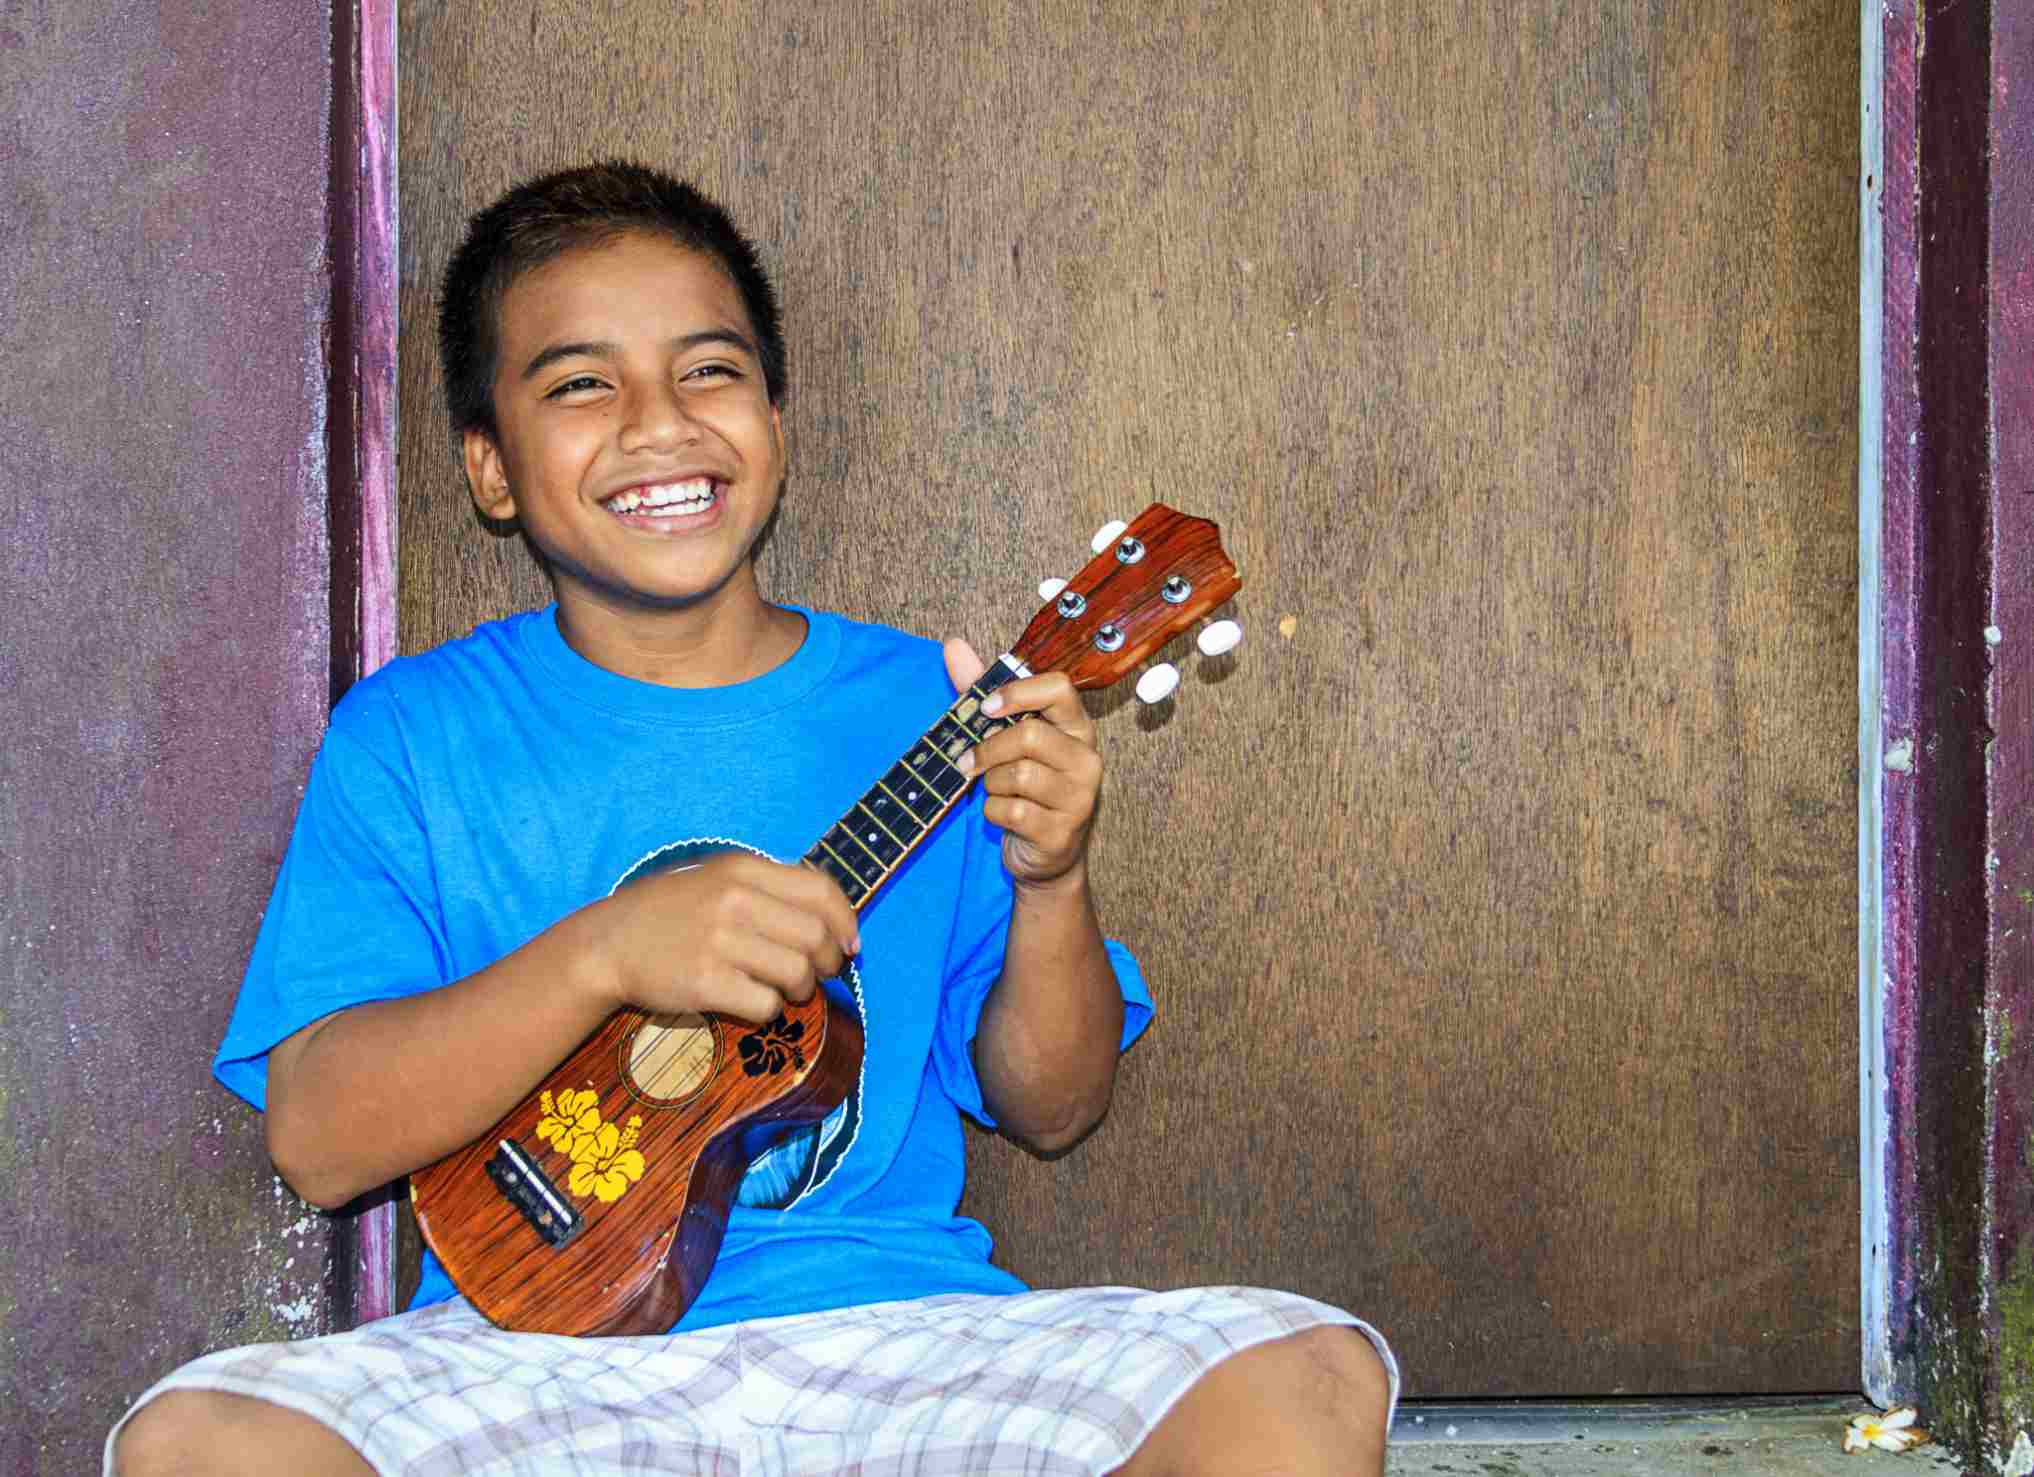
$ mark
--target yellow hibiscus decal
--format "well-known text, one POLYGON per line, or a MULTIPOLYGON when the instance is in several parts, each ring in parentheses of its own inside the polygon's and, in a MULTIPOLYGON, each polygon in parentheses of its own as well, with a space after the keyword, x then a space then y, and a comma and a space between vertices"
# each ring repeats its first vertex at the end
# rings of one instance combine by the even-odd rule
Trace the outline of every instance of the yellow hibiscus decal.
POLYGON ((552 1143, 560 1153, 575 1156, 580 1145, 596 1136, 602 1127, 597 1093, 590 1089, 580 1090, 566 1089, 554 1100, 549 1090, 541 1093, 539 1106, 543 1114, 536 1131, 539 1140, 552 1143))
POLYGON ((645 1157, 634 1148, 641 1119, 637 1116, 630 1119, 625 1132, 612 1123, 601 1125, 596 1132, 576 1142, 571 1151, 573 1165, 568 1182, 571 1193, 582 1198, 590 1193, 603 1202, 613 1202, 619 1199, 635 1181, 640 1180, 646 1169, 645 1157))

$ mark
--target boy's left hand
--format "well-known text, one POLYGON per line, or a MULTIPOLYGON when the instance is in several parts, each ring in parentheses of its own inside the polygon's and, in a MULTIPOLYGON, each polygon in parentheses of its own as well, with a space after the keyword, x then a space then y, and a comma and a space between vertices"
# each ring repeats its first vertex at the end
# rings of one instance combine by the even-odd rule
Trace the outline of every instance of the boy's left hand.
MULTIPOLYGON (((1031 713, 1044 721, 1019 722, 992 735, 961 760, 962 770, 982 776, 986 818, 1004 830, 1003 863, 1020 887, 1038 887, 1081 874, 1098 799, 1103 768, 1094 728, 1068 676, 1050 671, 1007 684, 983 706, 996 718, 1031 713)), ((971 685, 988 666, 966 641, 955 639, 944 644, 947 669, 957 692, 971 685)))

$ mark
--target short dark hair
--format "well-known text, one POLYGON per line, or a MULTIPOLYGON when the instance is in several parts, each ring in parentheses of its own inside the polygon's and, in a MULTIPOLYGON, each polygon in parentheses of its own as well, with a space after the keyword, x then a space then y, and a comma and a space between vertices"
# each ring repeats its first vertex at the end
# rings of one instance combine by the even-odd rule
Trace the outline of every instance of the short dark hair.
POLYGON ((571 250, 603 244, 632 231, 662 236, 678 245, 710 255, 727 272, 739 292, 756 336, 767 392, 772 403, 781 404, 786 386, 787 362, 776 296, 754 248, 720 205, 684 181, 633 161, 609 160, 549 174, 517 186, 473 216, 443 275, 438 329, 439 353, 454 436, 470 430, 498 433, 491 393, 500 349, 499 312, 508 290, 522 275, 571 250))

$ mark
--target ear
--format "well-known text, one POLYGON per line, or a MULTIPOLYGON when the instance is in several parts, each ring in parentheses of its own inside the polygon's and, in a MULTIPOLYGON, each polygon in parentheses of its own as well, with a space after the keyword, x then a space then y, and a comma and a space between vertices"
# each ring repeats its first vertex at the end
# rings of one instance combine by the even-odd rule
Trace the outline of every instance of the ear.
POLYGON ((468 489, 482 517, 495 522, 512 522, 518 516, 514 494, 511 489, 500 449, 493 436, 482 430, 468 429, 462 435, 462 451, 468 489))

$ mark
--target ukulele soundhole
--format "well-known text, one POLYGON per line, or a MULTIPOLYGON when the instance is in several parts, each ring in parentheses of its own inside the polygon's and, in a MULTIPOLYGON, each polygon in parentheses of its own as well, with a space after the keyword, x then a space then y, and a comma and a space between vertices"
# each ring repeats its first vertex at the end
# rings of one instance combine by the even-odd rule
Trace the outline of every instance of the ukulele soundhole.
POLYGON ((684 1012, 646 1017, 624 1041, 621 1050, 624 1082, 633 1096, 647 1104, 660 1107, 680 1105, 695 1096, 713 1076, 719 1037, 711 1020, 702 1013, 684 1012))

